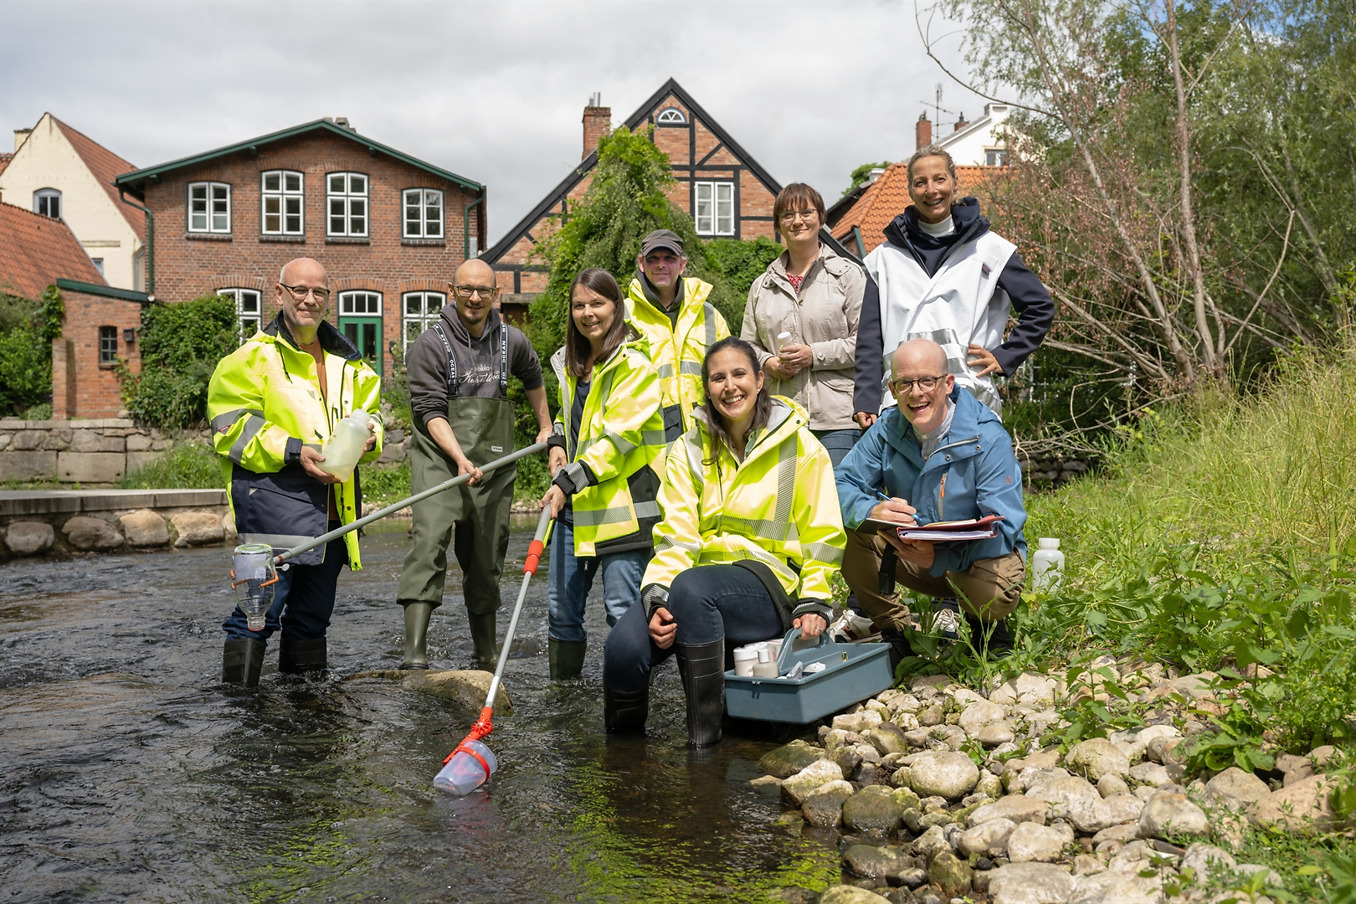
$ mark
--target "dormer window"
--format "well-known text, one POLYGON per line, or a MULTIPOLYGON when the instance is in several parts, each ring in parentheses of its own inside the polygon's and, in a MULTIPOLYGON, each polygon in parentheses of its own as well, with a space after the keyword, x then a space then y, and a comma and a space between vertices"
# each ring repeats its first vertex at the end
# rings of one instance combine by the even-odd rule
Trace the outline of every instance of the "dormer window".
POLYGON ((682 111, 674 107, 670 107, 660 111, 656 118, 656 123, 660 125, 685 125, 687 122, 686 118, 682 111))
POLYGON ((45 188, 34 191, 34 213, 55 219, 61 219, 61 191, 50 188, 45 188))

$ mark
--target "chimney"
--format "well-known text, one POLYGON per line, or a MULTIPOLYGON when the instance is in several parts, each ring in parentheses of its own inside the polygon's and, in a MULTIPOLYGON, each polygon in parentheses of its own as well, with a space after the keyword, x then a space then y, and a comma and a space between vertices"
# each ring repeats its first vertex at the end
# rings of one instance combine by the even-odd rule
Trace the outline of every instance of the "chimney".
POLYGON ((922 149, 932 143, 932 125, 925 112, 920 116, 916 126, 916 149, 922 149))
POLYGON ((589 97, 588 105, 584 109, 582 118, 583 130, 583 147, 581 159, 586 158, 596 150, 600 139, 611 131, 610 118, 610 108, 601 105, 601 93, 595 93, 589 97))
POLYGON ((27 128, 14 130, 14 150, 17 152, 26 139, 31 134, 32 130, 27 128))
POLYGON ((959 113, 959 120, 955 123, 953 131, 959 131, 967 126, 968 124, 963 113, 959 113))

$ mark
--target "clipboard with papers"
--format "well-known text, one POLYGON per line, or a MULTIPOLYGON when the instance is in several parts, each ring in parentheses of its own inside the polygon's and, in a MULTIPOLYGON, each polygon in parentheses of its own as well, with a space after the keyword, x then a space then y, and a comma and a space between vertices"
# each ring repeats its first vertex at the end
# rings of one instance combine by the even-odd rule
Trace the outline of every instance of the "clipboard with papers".
POLYGON ((933 522, 928 524, 915 526, 905 526, 894 522, 869 518, 863 521, 858 529, 896 530, 901 540, 921 540, 933 542, 955 542, 988 539, 996 537, 995 522, 1005 520, 1003 515, 989 514, 981 518, 956 521, 933 522))

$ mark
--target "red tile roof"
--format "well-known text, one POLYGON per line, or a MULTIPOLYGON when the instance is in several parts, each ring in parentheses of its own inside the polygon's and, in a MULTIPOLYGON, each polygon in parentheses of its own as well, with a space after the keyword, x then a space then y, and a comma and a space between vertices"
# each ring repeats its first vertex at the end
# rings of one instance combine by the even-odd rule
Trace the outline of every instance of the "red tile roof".
MULTIPOLYGON (((894 218, 912 204, 908 189, 907 163, 896 163, 891 165, 866 190, 858 200, 832 228, 832 235, 851 250, 857 250, 852 227, 860 229, 864 253, 868 253, 885 241, 883 230, 894 218)), ((988 200, 987 183, 1004 168, 980 166, 956 166, 957 198, 975 194, 985 207, 988 200)))
POLYGON ((4 152, 0 152, 0 173, 1 175, 13 157, 13 153, 4 152))
POLYGON ((64 222, 39 215, 13 205, 0 203, 0 293, 37 300, 47 288, 61 278, 101 285, 108 285, 89 257, 64 222))
POLYGON ((52 117, 96 179, 103 187, 141 241, 146 243, 146 218, 143 212, 122 202, 117 189, 113 185, 114 179, 121 174, 133 171, 137 167, 55 117, 52 117))

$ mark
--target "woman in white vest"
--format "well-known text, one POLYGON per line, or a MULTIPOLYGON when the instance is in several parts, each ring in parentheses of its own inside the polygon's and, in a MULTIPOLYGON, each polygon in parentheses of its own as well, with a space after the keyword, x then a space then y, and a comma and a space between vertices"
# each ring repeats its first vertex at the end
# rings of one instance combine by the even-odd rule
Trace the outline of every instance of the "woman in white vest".
POLYGON ((1001 415, 1001 402, 991 375, 1010 376, 1042 342, 1053 320, 1054 304, 1043 284, 1024 264, 1012 243, 992 232, 973 196, 952 202, 956 187, 955 165, 948 153, 934 144, 918 150, 908 162, 909 192, 913 203, 884 229, 887 241, 866 256, 867 285, 857 334, 854 388, 854 419, 865 429, 891 399, 885 391, 885 360, 903 341, 927 338, 945 349, 949 372, 982 403, 1001 415), (1010 307, 1019 318, 1010 335, 1004 338, 1010 307))

